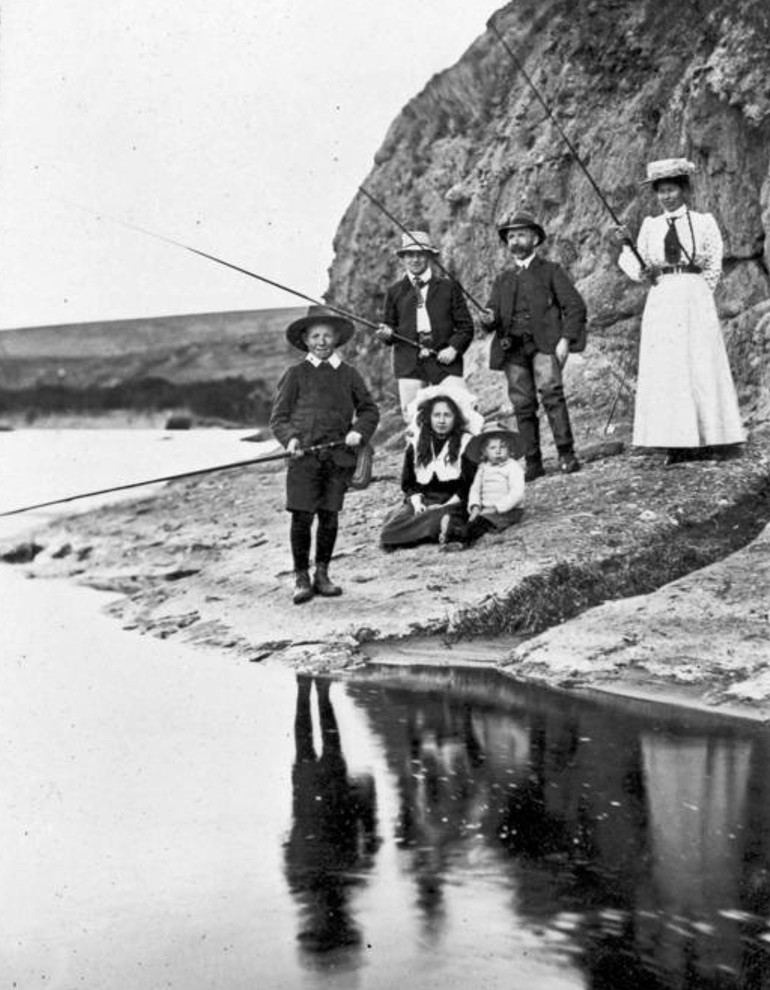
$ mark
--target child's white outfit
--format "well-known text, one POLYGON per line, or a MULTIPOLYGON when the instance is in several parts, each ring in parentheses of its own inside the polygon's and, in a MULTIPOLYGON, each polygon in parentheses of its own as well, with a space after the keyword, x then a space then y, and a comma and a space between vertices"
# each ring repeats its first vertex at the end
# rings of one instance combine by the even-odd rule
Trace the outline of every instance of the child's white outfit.
POLYGON ((482 462, 479 466, 469 492, 468 503, 469 512, 475 507, 485 509, 480 515, 493 525, 495 529, 504 529, 518 520, 520 514, 517 510, 523 502, 525 487, 525 478, 524 471, 519 462, 513 458, 509 458, 500 464, 482 462))

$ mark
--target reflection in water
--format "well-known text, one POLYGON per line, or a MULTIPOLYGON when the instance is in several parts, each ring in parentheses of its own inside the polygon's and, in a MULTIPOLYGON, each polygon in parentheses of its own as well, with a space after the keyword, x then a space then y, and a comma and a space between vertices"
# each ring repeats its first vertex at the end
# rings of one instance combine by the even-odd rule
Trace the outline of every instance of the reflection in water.
POLYGON ((295 730, 296 755, 292 772, 293 816, 291 831, 285 846, 285 866, 289 886, 301 909, 299 938, 305 961, 325 966, 354 963, 350 957, 361 944, 361 932, 351 916, 351 902, 355 887, 365 884, 378 845, 374 780, 368 775, 349 778, 334 710, 329 696, 330 681, 301 675, 297 679, 295 730), (320 756, 314 745, 311 693, 314 683, 316 689, 321 746, 320 756))
POLYGON ((770 988, 768 846, 767 734, 722 721, 688 728, 681 713, 643 718, 600 706, 497 683, 497 691, 478 691, 478 675, 457 675, 451 691, 419 691, 352 682, 347 692, 365 712, 396 783, 398 811, 393 833, 404 869, 416 887, 415 903, 425 939, 448 942, 444 900, 449 885, 463 884, 483 849, 493 856, 498 884, 509 889, 512 925, 568 939, 563 947, 592 988, 770 988), (470 699, 497 696, 498 704, 470 699))
POLYGON ((741 842, 752 747, 750 743, 698 737, 674 740, 662 739, 645 732, 642 738, 650 815, 650 831, 654 853, 646 895, 657 910, 646 917, 639 936, 645 946, 656 946, 656 955, 667 969, 696 971, 720 968, 732 972, 740 971, 744 950, 740 929, 718 912, 740 904, 741 842), (669 918, 680 918, 685 924, 671 925, 669 918))
POLYGON ((413 875, 417 889, 417 905, 423 917, 425 936, 435 936, 441 931, 443 886, 450 862, 464 842, 467 828, 479 821, 488 807, 486 783, 482 772, 484 756, 473 726, 470 705, 457 709, 441 700, 430 713, 411 707, 404 716, 405 745, 398 771, 399 815, 395 838, 400 849, 409 850, 409 871, 413 875))

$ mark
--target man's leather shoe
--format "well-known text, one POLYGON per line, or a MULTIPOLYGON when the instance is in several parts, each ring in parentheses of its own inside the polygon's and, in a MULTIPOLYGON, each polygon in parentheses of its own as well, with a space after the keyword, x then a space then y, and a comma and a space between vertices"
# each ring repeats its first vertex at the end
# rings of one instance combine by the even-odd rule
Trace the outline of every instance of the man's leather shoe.
POLYGON ((525 483, 529 483, 534 481, 538 478, 544 476, 545 472, 541 461, 537 460, 527 460, 525 468, 525 483))
POLYGON ((559 468, 561 473, 568 474, 575 473, 581 469, 581 465, 573 453, 560 455, 559 460, 559 468))

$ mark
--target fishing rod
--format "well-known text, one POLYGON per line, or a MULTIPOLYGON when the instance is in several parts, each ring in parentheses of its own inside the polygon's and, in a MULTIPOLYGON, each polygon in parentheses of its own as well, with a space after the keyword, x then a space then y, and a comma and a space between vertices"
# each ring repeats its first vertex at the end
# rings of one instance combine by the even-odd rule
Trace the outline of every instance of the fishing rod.
MULTIPOLYGON (((160 241, 182 249, 284 291, 317 306, 322 306, 345 318, 374 330, 378 329, 379 325, 367 319, 327 302, 323 302, 300 291, 247 269, 207 252, 135 224, 113 217, 87 210, 91 214, 100 218, 104 217, 112 222, 160 241)), ((418 342, 394 333, 393 338, 418 349, 424 349, 418 342)), ((435 354, 434 350, 427 349, 431 354, 435 354)))
MULTIPOLYGON (((593 177, 581 156, 529 75, 521 62, 498 29, 494 16, 487 21, 487 27, 495 34, 500 43, 524 78, 544 110, 548 119, 553 123, 602 204, 618 227, 624 226, 593 177)), ((623 388, 628 386, 626 379, 629 366, 627 365, 620 379, 620 384, 609 414, 604 430, 605 436, 609 428, 623 388)), ((648 267, 631 238, 626 238, 625 242, 639 263, 642 272, 648 271, 648 267)), ((613 368, 614 377, 619 377, 613 368)))
MULTIPOLYGON (((69 496, 51 500, 11 510, 0 512, 0 517, 10 516, 90 497, 106 494, 178 479, 186 478, 249 465, 265 463, 291 457, 291 453, 287 451, 282 451, 276 453, 223 465, 174 474, 167 476, 145 480, 69 496)), ((342 445, 342 440, 314 445, 304 449, 301 453, 310 453, 342 445)))
MULTIPOLYGON (((378 200, 366 189, 361 185, 357 188, 388 218, 406 235, 411 239, 416 248, 421 249, 421 245, 413 238, 411 233, 394 215, 390 213, 382 203, 378 200)), ((476 299, 448 269, 434 256, 433 262, 440 270, 444 274, 454 282, 469 301, 481 311, 486 309, 476 299)))
MULTIPOLYGON (((508 44, 498 29, 493 15, 487 23, 487 27, 495 34, 503 47, 528 84, 547 115, 568 147, 576 162, 587 178, 592 188, 618 228, 624 226, 611 206, 591 174, 582 158, 525 69, 522 63, 508 44)), ((638 261, 643 271, 647 271, 647 266, 632 240, 627 238, 626 243, 638 261)))

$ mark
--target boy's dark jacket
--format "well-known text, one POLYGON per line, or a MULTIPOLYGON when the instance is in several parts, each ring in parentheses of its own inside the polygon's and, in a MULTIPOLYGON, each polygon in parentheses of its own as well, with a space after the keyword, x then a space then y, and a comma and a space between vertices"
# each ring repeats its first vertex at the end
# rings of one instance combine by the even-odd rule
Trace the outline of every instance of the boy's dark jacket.
MULTIPOLYGON (((473 339, 473 323, 461 290, 455 281, 432 274, 426 294, 426 306, 431 324, 431 346, 438 351, 452 345, 458 353, 456 360, 448 365, 441 365, 432 357, 418 362, 418 349, 394 340, 393 366, 395 378, 423 378, 437 383, 448 375, 462 376, 463 370, 462 356, 473 339)), ((405 276, 387 289, 382 320, 400 335, 417 342, 418 338, 416 326, 417 299, 414 287, 408 277, 405 276)))
MULTIPOLYGON (((310 362, 304 360, 286 370, 279 383, 270 418, 270 427, 278 440, 285 447, 293 437, 298 438, 303 449, 319 443, 342 441, 351 428, 361 434, 363 443, 370 440, 379 422, 379 410, 358 371, 343 361, 337 369, 315 369, 310 362)), ((357 459, 356 451, 343 445, 332 449, 330 455, 333 461, 341 467, 354 467, 357 459)))
POLYGON ((500 370, 506 362, 508 353, 500 343, 511 334, 515 300, 518 292, 527 304, 529 331, 539 352, 548 354, 553 353, 559 339, 564 336, 570 340, 570 352, 583 351, 586 343, 586 305, 561 266, 536 255, 528 267, 519 272, 511 268, 500 273, 494 282, 488 306, 494 313, 494 320, 489 329, 495 332, 491 345, 489 363, 491 369, 500 370))

